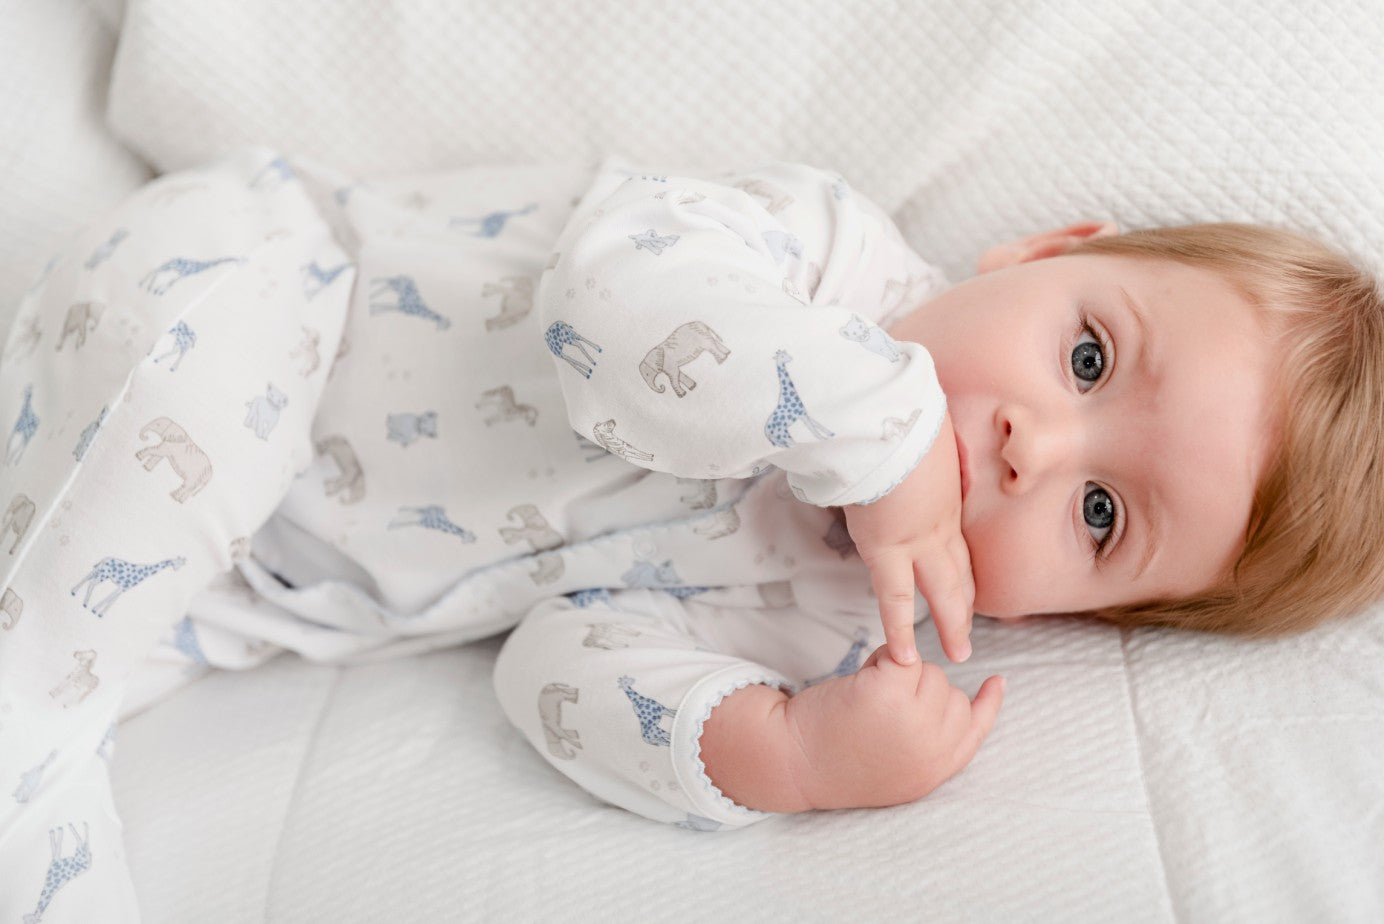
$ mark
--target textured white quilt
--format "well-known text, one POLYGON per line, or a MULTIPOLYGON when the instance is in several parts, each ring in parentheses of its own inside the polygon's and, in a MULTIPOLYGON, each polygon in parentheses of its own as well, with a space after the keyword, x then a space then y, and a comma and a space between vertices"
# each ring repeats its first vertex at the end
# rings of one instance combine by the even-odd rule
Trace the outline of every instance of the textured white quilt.
MULTIPOLYGON (((47 258, 32 240, 53 239, 92 200, 115 201, 144 178, 140 158, 159 172, 210 159, 236 143, 265 143, 370 176, 488 162, 594 160, 613 150, 644 163, 723 165, 776 158, 829 165, 893 212, 916 248, 960 279, 988 244, 1090 215, 1131 225, 1231 218, 1280 223, 1324 234, 1384 270, 1384 10, 1372 0, 1133 0, 1096 6, 1076 0, 930 3, 805 0, 796 3, 444 2, 232 2, 32 0, 0 28, 0 82, 26 92, 0 94, 0 242, 23 242, 25 258, 0 264, 2 319, 47 258)), ((1107 628, 1060 620, 1008 627, 979 622, 972 662, 947 669, 968 690, 995 671, 1011 681, 997 728, 970 768, 920 803, 893 809, 786 817, 722 837, 664 828, 595 802, 550 769, 503 720, 488 683, 496 643, 341 669, 282 657, 253 672, 206 677, 122 725, 113 770, 131 864, 150 921, 907 919, 982 920, 1384 920, 1384 609, 1378 608, 1302 637, 1266 643, 1107 628)), ((921 651, 941 658, 926 626, 921 651)))

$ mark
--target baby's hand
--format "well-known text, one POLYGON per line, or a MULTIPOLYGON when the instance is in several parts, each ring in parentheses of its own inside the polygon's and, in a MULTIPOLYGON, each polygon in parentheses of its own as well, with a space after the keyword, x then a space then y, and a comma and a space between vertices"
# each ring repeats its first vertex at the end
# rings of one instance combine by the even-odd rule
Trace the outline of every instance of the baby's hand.
POLYGON ((805 801, 816 809, 871 807, 903 804, 923 797, 968 764, 993 726, 1003 699, 1003 678, 995 675, 985 680, 973 701, 961 690, 951 685, 941 667, 924 661, 902 666, 883 656, 884 646, 875 651, 856 674, 832 678, 790 697, 785 705, 788 728, 810 767, 794 780, 805 801))
POLYGON ((969 552, 961 531, 961 491, 959 458, 950 416, 947 412, 932 446, 905 480, 883 497, 867 505, 843 506, 849 533, 869 570, 880 609, 889 654, 902 666, 918 659, 913 633, 915 581, 927 601, 945 653, 954 662, 964 661, 971 653, 969 636, 975 592, 969 552))

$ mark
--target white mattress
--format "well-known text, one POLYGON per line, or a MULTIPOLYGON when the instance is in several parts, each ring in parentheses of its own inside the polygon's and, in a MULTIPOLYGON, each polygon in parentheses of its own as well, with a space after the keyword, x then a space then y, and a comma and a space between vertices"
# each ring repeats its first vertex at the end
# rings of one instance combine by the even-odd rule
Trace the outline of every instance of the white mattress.
MULTIPOLYGON (((786 5, 715 0, 661 9, 609 0, 581 4, 421 0, 407 5, 309 0, 266 12, 251 2, 157 0, 26 0, 0 26, 0 84, 25 91, 0 93, 0 244, 1 321, 46 259, 43 245, 101 201, 118 199, 154 168, 180 168, 247 141, 299 152, 365 176, 497 161, 593 160, 611 150, 642 162, 727 164, 782 157, 831 166, 893 211, 917 248, 961 279, 981 249, 1004 238, 1092 215, 1135 225, 1224 218, 1279 222, 1323 233, 1384 268, 1384 11, 1372 0, 1137 0, 1095 8, 1078 0, 897 4, 812 0, 786 5)), ((209 675, 121 724, 113 770, 130 860, 149 921, 580 920, 943 918, 975 920, 1384 920, 1384 607, 1292 640, 1250 642, 1048 620, 1008 627, 978 622, 973 661, 947 670, 967 690, 997 671, 1011 682, 998 725, 972 766, 923 801, 903 808, 784 817, 729 835, 666 828, 597 803, 546 765, 502 719, 488 682, 495 641, 403 660, 346 667, 316 666, 286 655, 250 672, 209 675)), ((921 650, 939 656, 926 626, 921 650)))

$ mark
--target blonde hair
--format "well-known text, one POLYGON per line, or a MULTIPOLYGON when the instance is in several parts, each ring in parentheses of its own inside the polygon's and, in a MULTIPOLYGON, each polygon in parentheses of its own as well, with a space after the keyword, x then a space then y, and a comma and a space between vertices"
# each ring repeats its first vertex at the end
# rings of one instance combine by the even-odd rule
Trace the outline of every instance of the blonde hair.
POLYGON ((1204 592, 1184 599, 1154 600, 1091 611, 1084 615, 1124 625, 1155 625, 1256 636, 1276 636, 1304 630, 1333 617, 1351 614, 1384 597, 1384 307, 1378 282, 1344 255, 1300 234, 1268 227, 1227 223, 1149 229, 1086 241, 1071 252, 1162 259, 1212 270, 1238 289, 1260 313, 1277 344, 1280 439, 1255 490, 1243 548, 1228 578, 1204 592))

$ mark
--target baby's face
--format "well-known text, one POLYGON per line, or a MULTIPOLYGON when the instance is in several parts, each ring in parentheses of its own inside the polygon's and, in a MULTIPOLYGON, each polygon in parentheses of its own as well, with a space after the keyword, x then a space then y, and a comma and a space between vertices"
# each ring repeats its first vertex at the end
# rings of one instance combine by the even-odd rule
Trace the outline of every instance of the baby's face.
POLYGON ((1272 446, 1271 346, 1245 298, 1213 272, 1172 263, 1102 255, 1066 255, 1026 262, 978 275, 929 301, 894 325, 892 335, 923 344, 933 357, 957 436, 963 483, 962 529, 973 561, 976 612, 1001 617, 1077 611, 1164 596, 1181 597, 1207 589, 1227 573, 1242 549, 1253 493, 1272 446))

